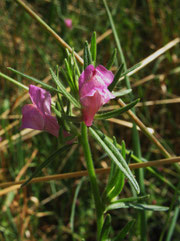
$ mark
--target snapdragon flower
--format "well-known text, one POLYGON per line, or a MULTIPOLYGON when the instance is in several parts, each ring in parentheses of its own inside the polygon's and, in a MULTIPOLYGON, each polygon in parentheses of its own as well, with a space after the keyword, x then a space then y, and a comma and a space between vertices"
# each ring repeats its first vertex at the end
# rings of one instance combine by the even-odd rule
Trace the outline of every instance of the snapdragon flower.
POLYGON ((51 94, 47 91, 41 88, 37 87, 33 85, 29 85, 29 93, 31 100, 33 104, 28 104, 23 107, 22 112, 23 115, 22 120, 22 124, 20 128, 22 129, 27 128, 38 130, 43 130, 48 132, 57 137, 58 137, 59 133, 59 126, 56 117, 52 116, 51 113, 51 94))
POLYGON ((89 65, 82 73, 79 79, 79 92, 80 100, 82 107, 82 112, 83 120, 87 126, 91 126, 92 125, 93 119, 96 113, 102 105, 106 104, 109 100, 115 98, 115 96, 108 90, 108 86, 113 82, 114 77, 113 73, 105 68, 104 66, 100 65, 99 66, 95 68, 93 65, 89 65))

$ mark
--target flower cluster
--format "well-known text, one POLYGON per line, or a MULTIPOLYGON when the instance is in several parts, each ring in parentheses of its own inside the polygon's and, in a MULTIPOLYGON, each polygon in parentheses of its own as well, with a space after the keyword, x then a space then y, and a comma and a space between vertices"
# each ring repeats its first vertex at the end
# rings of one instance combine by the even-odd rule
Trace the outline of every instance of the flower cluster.
MULTIPOLYGON (((82 114, 83 120, 87 126, 91 126, 95 115, 101 106, 107 103, 111 99, 116 97, 108 90, 108 86, 113 82, 114 76, 111 71, 109 71, 101 65, 95 68, 93 65, 89 65, 81 74, 79 80, 79 92, 80 100, 82 107, 82 114)), ((55 117, 51 115, 51 95, 48 91, 30 84, 29 90, 29 94, 32 102, 32 104, 28 104, 23 107, 22 112, 23 115, 21 129, 28 128, 39 130, 43 130, 48 132, 57 137, 58 137, 59 133, 59 126, 57 121, 55 117)))

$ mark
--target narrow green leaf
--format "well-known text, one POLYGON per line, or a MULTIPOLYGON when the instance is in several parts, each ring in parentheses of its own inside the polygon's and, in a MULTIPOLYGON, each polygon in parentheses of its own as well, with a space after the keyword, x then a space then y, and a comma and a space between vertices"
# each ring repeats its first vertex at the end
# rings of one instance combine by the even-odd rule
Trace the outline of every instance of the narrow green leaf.
POLYGON ((144 196, 139 196, 133 197, 135 196, 127 198, 122 198, 118 200, 111 202, 111 204, 117 204, 123 202, 123 203, 134 202, 145 200, 146 200, 151 196, 149 195, 142 195, 144 196))
POLYGON ((33 178, 37 176, 43 168, 50 164, 55 158, 56 156, 61 154, 69 149, 73 144, 67 144, 65 145, 60 148, 47 158, 44 162, 39 165, 35 171, 26 182, 22 184, 21 187, 23 187, 29 183, 32 179, 33 178))
POLYGON ((124 186, 124 178, 125 180, 123 172, 119 170, 119 172, 116 178, 116 181, 114 187, 107 195, 107 200, 110 201, 112 200, 120 194, 124 186))
POLYGON ((92 58, 91 53, 89 49, 88 43, 89 42, 85 41, 84 50, 84 68, 85 70, 87 66, 91 64, 92 64, 92 58))
POLYGON ((111 91, 114 89, 118 82, 124 67, 124 66, 122 63, 119 68, 114 77, 114 79, 113 81, 109 86, 108 88, 110 92, 111 91))
POLYGON ((96 32, 93 32, 93 34, 91 40, 91 45, 90 50, 92 58, 93 64, 95 67, 96 61, 96 54, 97 50, 96 41, 96 32))
POLYGON ((111 57, 108 62, 106 66, 107 69, 110 70, 115 61, 115 60, 117 56, 117 49, 115 48, 111 57))
POLYGON ((122 156, 119 151, 108 139, 103 133, 98 130, 93 130, 95 129, 91 127, 89 128, 90 132, 95 139, 99 142, 108 155, 116 164, 119 168, 125 175, 129 180, 137 192, 138 194, 140 191, 139 186, 133 175, 128 166, 126 162, 122 156))
POLYGON ((25 74, 14 69, 10 67, 8 67, 8 69, 15 73, 20 75, 21 76, 34 82, 41 85, 42 87, 48 90, 54 92, 59 93, 61 92, 51 86, 45 83, 44 82, 39 80, 35 78, 25 74))
MULTIPOLYGON (((107 198, 107 193, 111 191, 110 190, 114 187, 116 181, 117 171, 118 173, 119 169, 115 163, 116 162, 111 161, 111 167, 109 175, 108 182, 102 196, 102 198, 104 201, 105 203, 107 198), (118 171, 117 170, 118 168, 118 171)), ((105 155, 107 156, 106 152, 105 155)))
POLYGON ((78 108, 79 108, 81 107, 79 102, 68 92, 67 91, 63 84, 61 83, 51 68, 50 69, 51 75, 54 80, 59 88, 60 88, 61 91, 64 96, 78 108))
POLYGON ((73 80, 72 71, 66 58, 65 57, 64 61, 67 72, 71 83, 73 83, 73 80))
POLYGON ((140 210, 155 211, 168 211, 169 207, 159 206, 154 205, 140 204, 142 203, 136 204, 131 203, 119 202, 115 202, 117 203, 110 204, 107 208, 106 210, 108 211, 111 210, 125 208, 132 208, 140 210))
POLYGON ((15 84, 20 87, 28 91, 30 89, 28 87, 16 80, 0 72, 0 76, 6 79, 14 84, 15 84))
POLYGON ((70 56, 70 60, 68 62, 66 58, 64 61, 66 69, 67 77, 66 79, 69 85, 71 90, 75 97, 78 91, 75 80, 74 67, 71 63, 72 62, 71 59, 72 61, 72 56, 70 56))
POLYGON ((121 152, 124 159, 126 159, 126 145, 124 140, 123 140, 121 145, 122 147, 121 152))
POLYGON ((107 119, 111 118, 116 117, 127 111, 133 107, 138 103, 140 99, 138 99, 134 101, 124 107, 122 107, 122 108, 107 112, 106 113, 98 114, 95 115, 95 119, 107 119))
POLYGON ((131 204, 130 202, 129 206, 136 209, 153 211, 168 211, 169 209, 169 207, 163 206, 151 205, 143 204, 139 203, 141 204, 131 204))
POLYGON ((99 240, 101 241, 105 241, 108 240, 109 235, 111 228, 111 218, 110 214, 107 214, 107 216, 105 218, 103 226, 101 232, 99 240))
POLYGON ((113 203, 109 205, 106 207, 106 211, 118 209, 125 208, 129 208, 129 204, 122 202, 116 202, 118 203, 113 203))
POLYGON ((132 89, 125 89, 127 90, 117 91, 112 91, 112 94, 116 97, 121 97, 128 94, 132 92, 132 89))
POLYGON ((109 195, 113 190, 116 184, 119 173, 120 171, 121 173, 121 171, 114 161, 112 161, 111 164, 111 172, 112 172, 111 176, 110 176, 107 184, 105 189, 103 193, 103 197, 102 197, 105 203, 110 203, 112 201, 109 197, 109 195))
POLYGON ((135 224, 135 220, 132 220, 128 222, 118 234, 112 241, 124 241, 124 240, 126 236, 130 231, 134 225, 135 224))
POLYGON ((81 74, 78 66, 77 61, 74 54, 74 50, 72 53, 72 57, 75 65, 75 68, 79 79, 80 74, 81 74))
MULTIPOLYGON (((105 190, 104 195, 105 203, 109 203, 114 198, 118 195, 119 195, 123 188, 124 184, 124 175, 120 169, 119 169, 116 164, 114 168, 115 169, 114 174, 110 181, 108 183, 105 190)), ((117 148, 117 142, 115 137, 113 137, 113 143, 117 148)), ((127 156, 123 156, 124 160, 126 157, 127 156)), ((125 149, 124 151, 126 151, 125 149)), ((123 147, 122 148, 123 150, 123 147)))
MULTIPOLYGON (((167 179, 159 173, 156 171, 151 167, 146 167, 146 169, 160 180, 165 183, 171 188, 174 190, 176 190, 176 187, 167 179)), ((131 157, 135 162, 140 163, 142 162, 142 159, 138 158, 136 155, 132 154, 131 151, 127 150, 126 149, 126 152, 129 156, 130 154, 131 152, 131 154, 132 155, 128 157, 131 157)), ((122 149, 121 145, 120 145, 117 143, 118 150, 119 149, 121 150, 122 149)), ((109 141, 113 143, 113 140, 109 137, 107 137, 109 141)), ((126 159, 127 161, 127 158, 126 159)))

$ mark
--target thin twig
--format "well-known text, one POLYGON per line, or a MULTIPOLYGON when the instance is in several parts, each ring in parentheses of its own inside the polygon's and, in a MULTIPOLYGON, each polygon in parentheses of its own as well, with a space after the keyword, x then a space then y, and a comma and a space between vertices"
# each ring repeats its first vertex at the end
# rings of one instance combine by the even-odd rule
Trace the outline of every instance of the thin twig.
POLYGON ((178 98, 169 99, 157 100, 148 101, 141 103, 137 103, 136 107, 146 106, 157 105, 168 104, 172 104, 179 103, 180 101, 180 97, 178 98))
MULTIPOLYGON (((39 177, 33 178, 30 182, 30 183, 45 182, 53 180, 57 180, 73 178, 78 178, 84 176, 88 176, 88 172, 86 171, 78 171, 76 172, 68 173, 52 175, 44 177, 39 177)), ((155 167, 169 164, 176 163, 180 162, 180 157, 173 157, 175 158, 160 159, 162 160, 144 162, 140 163, 134 163, 129 165, 129 168, 132 170, 142 168, 150 167, 154 166, 155 167)), ((17 184, 17 188, 19 188, 19 185, 24 183, 27 180, 20 180, 22 181, 14 182, 10 182, 2 183, 0 184, 0 188, 13 186, 17 184)), ((100 168, 95 170, 96 172, 96 174, 104 174, 109 173, 110 169, 109 167, 107 168, 100 168)), ((0 197, 1 195, 4 190, 1 190, 0 193, 0 197)))
MULTIPOLYGON (((139 62, 140 66, 136 68, 127 74, 126 76, 132 76, 132 75, 140 70, 153 61, 161 55, 165 53, 165 52, 179 43, 180 43, 180 38, 177 38, 171 41, 167 44, 158 50, 156 51, 152 54, 141 61, 139 62)), ((119 79, 122 80, 126 77, 124 76, 119 79)))
MULTIPOLYGON (((170 158, 171 158, 171 156, 161 144, 157 139, 148 129, 134 113, 130 110, 128 110, 127 113, 130 117, 139 127, 144 134, 149 137, 149 138, 157 147, 162 153, 165 157, 170 158)), ((118 103, 123 107, 127 105, 120 99, 119 98, 118 103)))
MULTIPOLYGON (((123 120, 115 118, 109 118, 111 119, 106 119, 109 121, 120 125, 125 126, 129 128, 133 128, 133 126, 132 122, 130 122, 123 120)), ((154 129, 149 127, 146 128, 150 131, 148 132, 154 133, 154 129)), ((137 130, 142 130, 138 127, 137 125, 137 130)))

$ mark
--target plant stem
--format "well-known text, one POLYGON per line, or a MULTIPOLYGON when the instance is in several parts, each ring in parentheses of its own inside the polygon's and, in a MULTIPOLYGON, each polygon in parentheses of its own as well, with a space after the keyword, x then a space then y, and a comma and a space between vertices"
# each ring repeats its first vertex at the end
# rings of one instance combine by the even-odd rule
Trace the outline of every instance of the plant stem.
POLYGON ((84 152, 86 162, 87 166, 88 173, 90 180, 92 192, 94 198, 96 211, 97 219, 97 233, 98 239, 99 241, 100 234, 103 224, 103 211, 102 204, 98 187, 96 175, 93 162, 90 148, 88 140, 88 137, 87 128, 84 122, 82 122, 81 126, 82 144, 84 152))

